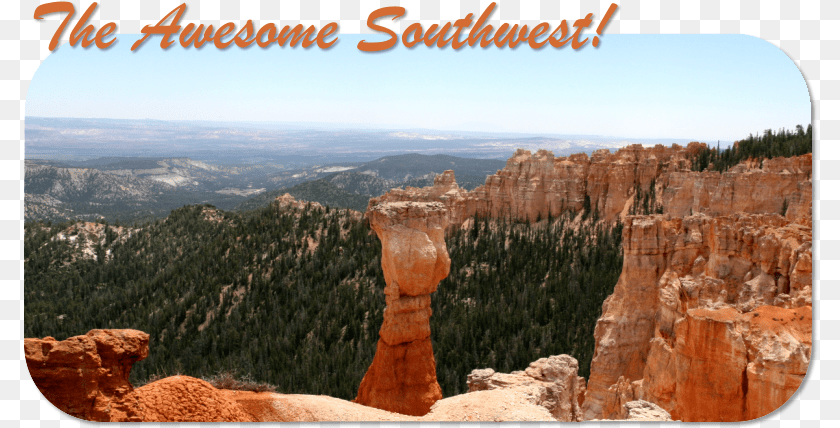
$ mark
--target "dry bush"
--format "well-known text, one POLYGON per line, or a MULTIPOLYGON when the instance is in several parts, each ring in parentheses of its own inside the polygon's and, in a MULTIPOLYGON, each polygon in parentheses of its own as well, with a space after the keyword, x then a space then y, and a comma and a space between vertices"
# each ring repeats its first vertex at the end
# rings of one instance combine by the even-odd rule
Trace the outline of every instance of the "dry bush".
POLYGON ((220 389, 259 392, 275 392, 278 386, 263 382, 258 382, 252 379, 250 374, 239 376, 233 371, 222 371, 213 376, 201 378, 216 388, 220 389))

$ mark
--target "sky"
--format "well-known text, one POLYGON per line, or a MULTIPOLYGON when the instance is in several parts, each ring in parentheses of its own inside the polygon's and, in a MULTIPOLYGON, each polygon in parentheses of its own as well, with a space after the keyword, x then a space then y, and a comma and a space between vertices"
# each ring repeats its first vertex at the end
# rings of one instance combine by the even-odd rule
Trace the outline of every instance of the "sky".
POLYGON ((767 129, 791 128, 811 122, 810 98, 806 82, 794 62, 773 44, 748 35, 603 35, 599 47, 532 50, 526 43, 515 49, 465 47, 457 51, 421 46, 409 50, 401 45, 384 52, 366 53, 356 49, 359 39, 376 40, 376 35, 339 34, 337 43, 330 50, 270 47, 216 49, 212 44, 198 50, 174 44, 168 51, 159 48, 160 37, 153 37, 134 53, 129 49, 138 35, 122 36, 107 50, 61 44, 41 65, 27 90, 26 116, 174 120, 321 122, 358 125, 519 132, 535 134, 578 134, 636 138, 676 138, 733 141, 767 129))

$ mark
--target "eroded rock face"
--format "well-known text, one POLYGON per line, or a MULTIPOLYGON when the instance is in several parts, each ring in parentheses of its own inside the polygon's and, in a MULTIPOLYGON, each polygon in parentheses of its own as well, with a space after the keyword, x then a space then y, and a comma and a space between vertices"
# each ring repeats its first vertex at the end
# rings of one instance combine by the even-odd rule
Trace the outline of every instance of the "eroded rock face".
POLYGON ((640 400, 641 396, 641 381, 637 381, 630 383, 625 377, 621 376, 616 383, 609 387, 605 401, 603 413, 604 419, 611 420, 620 420, 627 419, 628 415, 628 410, 625 404, 640 400))
POLYGON ((142 414, 137 395, 128 380, 132 365, 148 356, 149 334, 135 330, 92 330, 84 336, 75 336, 59 342, 50 337, 42 339, 27 338, 24 343, 25 359, 33 380, 45 398, 61 410, 78 418, 94 421, 142 421, 142 414))
POLYGON ((652 200, 651 213, 659 205, 663 213, 681 217, 696 213, 704 213, 711 216, 722 216, 738 213, 784 213, 787 219, 810 225, 812 191, 810 154, 789 158, 776 158, 759 162, 750 161, 737 165, 727 172, 691 172, 688 158, 704 144, 692 142, 685 148, 678 145, 647 147, 632 144, 613 153, 606 149, 595 151, 591 157, 583 153, 557 158, 550 151, 540 150, 534 154, 526 150, 517 150, 503 169, 487 178, 485 184, 469 192, 457 186, 453 171, 447 171, 437 178, 433 187, 397 189, 370 201, 370 207, 385 202, 408 201, 441 202, 447 207, 449 227, 459 227, 473 215, 533 221, 568 211, 576 213, 583 210, 588 198, 591 211, 598 211, 599 217, 611 221, 628 215, 635 199, 641 200, 646 193, 652 200))
POLYGON ((640 398, 662 407, 677 421, 737 421, 758 418, 782 405, 799 386, 807 369, 811 344, 811 228, 775 214, 759 215, 739 214, 715 218, 698 215, 681 218, 666 216, 629 216, 625 221, 623 233, 624 267, 613 294, 607 298, 595 330, 596 346, 584 408, 584 419, 612 419, 625 400, 640 398), (634 391, 633 386, 638 384, 639 394, 634 391))
POLYGON ((585 379, 577 375, 579 366, 577 360, 567 355, 560 355, 540 359, 532 363, 523 371, 519 371, 508 374, 502 373, 497 373, 492 369, 473 370, 467 381, 470 393, 478 391, 512 391, 525 396, 532 403, 548 410, 555 420, 568 422, 581 420, 579 398, 585 391, 585 379))
POLYGON ((369 207, 367 214, 372 227, 382 243, 382 265, 385 281, 386 308, 374 359, 360 386, 355 402, 385 410, 415 416, 425 415, 436 401, 442 398, 442 392, 436 378, 435 363, 430 337, 429 319, 432 313, 430 294, 436 290, 439 282, 449 274, 450 262, 443 236, 447 225, 447 210, 442 203, 406 202, 392 202, 369 207))
POLYGON ((685 421, 704 421, 730 422, 743 420, 745 404, 746 387, 744 380, 747 363, 747 350, 742 338, 743 331, 745 327, 745 317, 732 307, 717 309, 691 309, 685 318, 680 319, 676 324, 676 344, 674 353, 676 364, 676 408, 675 415, 685 421))
POLYGON ((811 339, 811 307, 807 306, 795 309, 788 309, 771 306, 762 306, 744 314, 730 307, 715 309, 690 309, 684 318, 677 322, 675 346, 672 355, 676 370, 671 374, 675 395, 664 400, 651 393, 650 398, 661 400, 665 405, 674 407, 674 415, 685 421, 743 421, 761 417, 775 410, 790 398, 804 379, 810 359, 811 339))
POLYGON ((787 309, 770 306, 758 307, 752 314, 747 314, 749 319, 749 331, 744 337, 747 348, 749 361, 746 372, 748 383, 745 421, 761 417, 774 411, 794 394, 803 381, 810 363, 812 343, 812 308, 808 306, 791 309, 787 309))
POLYGON ((786 218, 810 225, 812 192, 811 168, 812 158, 811 153, 797 157, 768 159, 760 163, 748 162, 737 165, 726 173, 678 171, 662 175, 661 182, 663 188, 661 198, 665 214, 682 217, 695 213, 702 213, 712 216, 722 216, 740 212, 749 213, 780 213, 784 210, 786 218))
MULTIPOLYGON (((803 308, 811 305, 811 155, 744 162, 725 172, 691 172, 689 158, 703 146, 693 142, 686 147, 652 147, 630 146, 612 153, 605 150, 594 152, 591 158, 583 154, 556 158, 550 152, 517 150, 504 169, 487 178, 485 185, 468 192, 458 188, 451 170, 438 177, 432 188, 396 190, 371 201, 371 206, 386 202, 416 200, 442 202, 449 210, 447 227, 463 227, 472 216, 508 217, 532 221, 568 210, 580 211, 586 202, 605 219, 624 218, 624 269, 613 294, 606 299, 595 331, 596 347, 584 410, 584 419, 615 417, 629 400, 643 398, 675 414, 681 393, 675 386, 679 362, 675 355, 678 321, 685 319, 690 308, 733 308, 742 315, 769 305, 787 309, 803 308), (630 216, 630 208, 644 191, 656 201, 664 216, 630 216)), ((775 392, 766 396, 782 397, 785 392, 775 392)), ((748 364, 761 357, 748 355, 748 364)), ((779 377, 771 384, 782 385, 779 377)))

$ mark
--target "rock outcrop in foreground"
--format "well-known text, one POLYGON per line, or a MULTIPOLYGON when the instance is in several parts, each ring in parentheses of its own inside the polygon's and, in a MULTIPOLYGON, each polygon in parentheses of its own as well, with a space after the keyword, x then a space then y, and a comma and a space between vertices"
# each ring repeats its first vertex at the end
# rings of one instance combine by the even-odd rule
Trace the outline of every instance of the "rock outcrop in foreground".
POLYGON ((652 403, 642 400, 636 400, 624 404, 623 409, 618 419, 632 421, 672 421, 670 415, 662 408, 652 403))
MULTIPOLYGON (((326 396, 292 395, 227 391, 226 395, 241 404, 260 421, 291 421, 308 422, 331 421, 376 421, 471 422, 576 421, 580 414, 578 404, 582 397, 584 385, 583 379, 577 376, 578 362, 565 354, 541 359, 531 364, 525 371, 508 374, 496 373, 489 369, 475 370, 469 377, 470 392, 437 401, 426 415, 419 417, 390 412, 326 396)), ((633 420, 667 420, 667 413, 655 415, 652 409, 656 407, 649 404, 630 413, 639 418, 633 420)))
POLYGON ((382 243, 382 266, 385 280, 386 309, 374 360, 360 385, 358 394, 354 402, 397 413, 419 416, 426 414, 434 403, 442 398, 442 392, 437 380, 429 320, 432 313, 430 294, 436 290, 439 282, 449 274, 450 262, 444 239, 447 211, 441 203, 396 202, 382 204, 369 208, 367 215, 374 230, 382 243))
POLYGON ((743 421, 763 416, 785 403, 803 381, 810 360, 811 344, 811 228, 775 214, 755 215, 735 214, 714 219, 700 214, 677 219, 666 215, 626 217, 623 231, 624 266, 614 293, 605 300, 595 331, 596 345, 584 407, 584 420, 617 418, 622 404, 640 399, 654 403, 670 413, 675 421, 743 421))
POLYGON ((327 396, 291 395, 263 392, 219 390, 202 380, 186 376, 167 377, 135 389, 127 381, 132 364, 148 354, 148 334, 133 330, 94 330, 84 336, 79 336, 60 341, 50 338, 25 340, 26 357, 33 379, 40 390, 59 409, 81 419, 118 422, 136 421, 151 422, 309 422, 332 421, 532 421, 579 420, 579 406, 584 386, 583 379, 577 376, 578 361, 566 355, 544 358, 533 363, 523 372, 501 374, 486 370, 475 370, 469 380, 472 392, 437 401, 428 413, 421 417, 391 412, 327 396))
POLYGON ((33 380, 45 398, 59 409, 72 416, 85 420, 105 422, 227 422, 256 420, 205 381, 185 376, 173 376, 135 389, 128 380, 132 365, 148 356, 149 334, 136 330, 92 330, 87 334, 58 341, 50 337, 42 339, 27 338, 24 343, 25 359, 33 380))
POLYGON ((172 376, 147 384, 137 389, 144 422, 257 422, 257 419, 245 411, 236 401, 229 398, 223 393, 205 381, 187 376, 172 376))
POLYGON ((582 414, 579 408, 584 396, 586 385, 585 379, 578 376, 578 361, 567 355, 560 355, 540 359, 532 363, 523 371, 519 371, 508 374, 498 373, 492 369, 474 370, 468 377, 467 381, 470 394, 478 391, 491 391, 503 394, 514 394, 526 396, 533 404, 546 408, 555 420, 565 422, 582 421, 582 414))
POLYGON ((139 399, 128 379, 132 365, 148 356, 149 334, 136 330, 91 330, 88 334, 69 338, 60 342, 53 338, 35 339, 27 338, 24 342, 25 360, 32 379, 46 399, 63 411, 78 418, 94 421, 142 421, 139 399))

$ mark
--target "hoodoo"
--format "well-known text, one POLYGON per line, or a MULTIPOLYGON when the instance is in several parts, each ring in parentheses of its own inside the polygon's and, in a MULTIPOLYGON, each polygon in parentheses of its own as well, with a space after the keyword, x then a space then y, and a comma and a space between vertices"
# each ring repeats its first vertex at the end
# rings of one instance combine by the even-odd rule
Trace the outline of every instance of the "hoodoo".
POLYGON ((447 210, 442 203, 404 202, 391 202, 369 207, 367 214, 371 225, 382 243, 382 265, 385 281, 386 308, 374 359, 360 385, 355 402, 384 410, 415 416, 426 415, 434 403, 442 398, 442 391, 437 381, 434 356, 430 336, 429 319, 432 313, 430 294, 436 290, 439 282, 449 274, 450 261, 443 236, 447 225, 447 210))

